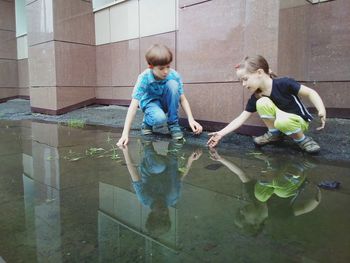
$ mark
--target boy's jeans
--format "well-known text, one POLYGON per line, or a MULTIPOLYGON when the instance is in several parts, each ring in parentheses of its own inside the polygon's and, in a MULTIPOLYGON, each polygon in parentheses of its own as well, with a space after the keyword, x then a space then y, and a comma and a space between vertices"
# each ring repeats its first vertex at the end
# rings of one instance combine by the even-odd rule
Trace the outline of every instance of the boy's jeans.
POLYGON ((147 125, 152 126, 157 126, 161 125, 165 123, 171 124, 178 123, 178 112, 180 96, 179 91, 179 84, 174 80, 168 80, 164 87, 164 92, 162 98, 159 100, 155 100, 147 104, 144 109, 144 121, 147 125))

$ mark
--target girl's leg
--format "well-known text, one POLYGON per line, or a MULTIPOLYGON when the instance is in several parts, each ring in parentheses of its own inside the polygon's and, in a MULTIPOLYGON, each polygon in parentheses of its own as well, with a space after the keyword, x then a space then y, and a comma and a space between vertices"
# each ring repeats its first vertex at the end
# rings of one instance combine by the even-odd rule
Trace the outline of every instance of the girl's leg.
POLYGON ((281 140, 283 136, 279 130, 275 127, 276 113, 278 109, 276 105, 270 99, 266 97, 261 97, 257 102, 256 107, 259 115, 262 120, 265 124, 268 129, 268 132, 261 136, 257 137, 254 138, 254 143, 258 145, 264 145, 273 142, 281 140))

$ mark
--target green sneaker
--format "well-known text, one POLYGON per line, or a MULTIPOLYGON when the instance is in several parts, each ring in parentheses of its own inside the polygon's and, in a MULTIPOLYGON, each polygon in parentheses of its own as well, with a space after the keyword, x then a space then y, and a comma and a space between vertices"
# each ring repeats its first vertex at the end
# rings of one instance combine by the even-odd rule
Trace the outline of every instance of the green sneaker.
POLYGON ((143 122, 141 126, 141 134, 144 135, 149 135, 153 133, 152 126, 149 126, 147 123, 143 122))
POLYGON ((176 124, 172 124, 168 125, 168 128, 172 137, 172 139, 179 140, 183 138, 184 136, 182 131, 181 128, 178 123, 174 123, 176 124))

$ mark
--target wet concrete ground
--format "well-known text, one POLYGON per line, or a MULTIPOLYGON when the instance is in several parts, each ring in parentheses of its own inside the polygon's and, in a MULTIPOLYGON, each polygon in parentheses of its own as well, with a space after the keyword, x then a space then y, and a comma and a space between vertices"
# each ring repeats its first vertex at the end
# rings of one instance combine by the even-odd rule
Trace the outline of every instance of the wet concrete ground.
MULTIPOLYGON (((121 129, 124 124, 127 108, 113 105, 109 106, 95 105, 83 108, 58 116, 54 116, 42 114, 32 113, 30 109, 30 101, 21 99, 15 99, 0 104, 0 119, 7 120, 38 120, 52 122, 59 122, 64 123, 72 119, 77 119, 84 120, 86 124, 107 126, 121 129)), ((316 140, 321 146, 321 152, 313 158, 325 161, 346 162, 350 160, 350 120, 346 119, 327 119, 326 128, 322 131, 316 131, 317 124, 317 118, 310 126, 308 134, 316 140)), ((248 151, 253 151, 257 150, 266 152, 280 154, 289 153, 295 155, 304 155, 294 143, 288 140, 277 145, 268 145, 262 148, 256 148, 253 143, 251 137, 233 133, 224 138, 218 147, 222 151, 230 151, 246 153, 248 151)), ((199 136, 194 136, 187 129, 186 134, 186 141, 192 144, 204 146, 208 138, 207 131, 199 136)), ((132 126, 131 136, 140 136, 139 130, 142 119, 142 112, 138 111, 132 126)), ((165 129, 161 129, 159 134, 153 136, 164 137, 165 129)))

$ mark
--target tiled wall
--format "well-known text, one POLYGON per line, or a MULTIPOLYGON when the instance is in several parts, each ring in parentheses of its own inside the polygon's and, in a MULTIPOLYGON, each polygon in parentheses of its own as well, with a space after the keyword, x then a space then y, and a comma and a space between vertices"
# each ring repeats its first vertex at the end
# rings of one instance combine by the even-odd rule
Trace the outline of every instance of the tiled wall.
MULTIPOLYGON (((195 118, 202 120, 221 123, 230 121, 242 111, 246 98, 245 94, 234 73, 234 65, 238 63, 245 54, 261 50, 271 62, 272 65, 277 65, 278 25, 279 7, 279 0, 268 0, 266 5, 257 0, 251 1, 240 0, 186 1, 182 0, 176 1, 131 0, 107 9, 101 10, 95 13, 97 80, 96 97, 100 102, 107 101, 126 105, 131 98, 132 89, 138 74, 147 67, 144 57, 145 52, 149 46, 155 43, 163 43, 170 47, 174 54, 174 60, 172 66, 182 75, 185 86, 185 93, 190 102, 195 118), (125 28, 117 30, 125 22, 130 21, 130 30, 123 32, 125 28), (266 28, 258 29, 256 24, 267 24, 266 28), (115 22, 114 14, 123 14, 115 22), (265 16, 265 11, 269 12, 270 16, 265 16), (255 35, 258 30, 260 35, 255 35)), ((260 125, 260 120, 254 119, 249 124, 260 125)))
POLYGON ((17 61, 16 38, 15 13, 15 5, 14 1, 10 1, 0 0, 0 102, 8 98, 19 96, 18 83, 17 61))
POLYGON ((282 75, 289 75, 301 81, 305 81, 307 85, 317 90, 320 94, 329 110, 328 116, 350 117, 350 107, 349 103, 350 87, 350 18, 349 14, 350 6, 350 1, 346 0, 338 0, 316 5, 303 5, 282 9, 280 15, 279 40, 278 65, 278 73, 282 75))
POLYGON ((73 1, 67 0, 55 1, 51 0, 35 1, 27 1, 26 9, 28 25, 28 42, 29 72, 31 103, 33 111, 50 113, 51 114, 58 114, 73 108, 89 104, 95 99, 96 76, 96 59, 94 25, 91 1, 73 1))

